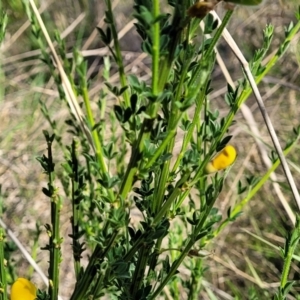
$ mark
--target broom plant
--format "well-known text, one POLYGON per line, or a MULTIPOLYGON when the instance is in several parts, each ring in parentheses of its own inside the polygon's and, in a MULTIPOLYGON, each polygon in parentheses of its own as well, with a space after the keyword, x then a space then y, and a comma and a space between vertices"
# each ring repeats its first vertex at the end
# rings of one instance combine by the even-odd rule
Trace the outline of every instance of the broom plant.
MULTIPOLYGON (((110 0, 106 0, 105 25, 98 28, 99 37, 110 52, 104 59, 102 78, 104 82, 96 101, 89 95, 89 87, 93 82, 87 76, 87 62, 82 55, 80 49, 74 49, 71 61, 66 54, 66 45, 57 32, 51 39, 33 0, 24 1, 32 31, 41 51, 41 59, 49 68, 49 74, 56 82, 60 101, 69 108, 69 115, 64 124, 57 124, 48 108, 46 103, 41 101, 42 112, 50 127, 44 134, 47 145, 47 154, 37 158, 48 178, 48 185, 42 192, 48 197, 51 217, 49 224, 45 224, 50 243, 41 248, 49 252, 48 292, 37 291, 37 299, 59 299, 60 264, 66 254, 61 251, 61 243, 66 242, 72 244, 75 280, 75 286, 70 296, 71 300, 98 299, 106 295, 111 299, 157 299, 164 295, 171 299, 198 299, 204 288, 205 277, 207 273, 206 262, 210 259, 209 246, 229 223, 234 222, 240 215, 244 207, 257 193, 281 162, 275 154, 271 167, 263 176, 247 178, 246 183, 239 182, 237 188, 238 200, 235 206, 227 208, 227 218, 216 207, 216 203, 227 188, 226 180, 233 177, 239 147, 230 133, 235 126, 235 116, 253 91, 246 76, 240 79, 235 88, 228 84, 224 100, 227 110, 223 117, 211 104, 210 97, 216 60, 215 50, 227 25, 234 16, 234 9, 227 10, 221 23, 209 12, 217 5, 217 1, 195 3, 189 0, 135 0, 133 4, 136 31, 140 37, 142 50, 150 59, 150 79, 146 81, 126 70, 116 23, 117 16, 110 0), (60 228, 60 216, 61 206, 70 201, 72 207, 70 222, 72 233, 63 240, 60 228), (118 70, 119 78, 118 84, 109 82, 112 65, 118 70), (189 273, 182 277, 179 271, 183 266, 189 273), (59 180, 62 184, 62 191, 56 187, 59 180), (204 23, 204 30, 200 30, 200 22, 204 23), (61 152, 64 158, 55 159, 61 152), (88 253, 87 263, 83 258, 88 253), (51 40, 56 42, 56 50, 51 40)), ((262 66, 262 62, 268 52, 273 36, 273 28, 270 24, 265 28, 262 48, 258 49, 249 64, 257 85, 282 56, 300 28, 300 12, 297 12, 297 24, 292 23, 286 28, 285 37, 276 53, 262 66)), ((286 299, 293 282, 287 281, 292 258, 299 239, 299 220, 289 235, 282 256, 285 264, 279 289, 271 292, 275 299, 286 299)), ((4 234, 1 230, 0 245, 1 266, 0 279, 0 299, 7 299, 3 247, 4 234)), ((292 140, 287 143, 283 150, 285 156, 293 149, 300 136, 300 127, 296 127, 292 140)), ((232 1, 242 5, 256 5, 262 1, 232 1)))

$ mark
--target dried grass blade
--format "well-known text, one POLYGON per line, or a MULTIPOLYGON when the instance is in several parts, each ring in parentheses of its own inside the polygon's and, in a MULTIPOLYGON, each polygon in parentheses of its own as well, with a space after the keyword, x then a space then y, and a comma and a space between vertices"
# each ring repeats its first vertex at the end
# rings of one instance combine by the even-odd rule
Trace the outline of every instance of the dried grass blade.
MULTIPOLYGON (((230 34, 226 28, 225 28, 222 34, 224 39, 228 44, 233 52, 240 62, 243 69, 250 84, 258 104, 260 110, 268 130, 276 151, 280 160, 286 177, 288 182, 299 210, 300 212, 300 196, 293 177, 284 155, 277 136, 269 116, 267 112, 261 96, 255 81, 251 72, 249 68, 249 65, 239 48, 230 34)), ((220 24, 221 21, 216 12, 212 11, 213 16, 217 19, 220 24)))
POLYGON ((47 30, 41 17, 35 4, 33 0, 29 0, 31 6, 47 42, 60 75, 62 81, 62 85, 65 93, 66 99, 69 105, 71 110, 79 124, 80 128, 87 138, 88 142, 95 152, 95 148, 91 133, 84 121, 84 115, 79 105, 76 97, 73 90, 70 82, 64 70, 61 62, 56 52, 47 30))

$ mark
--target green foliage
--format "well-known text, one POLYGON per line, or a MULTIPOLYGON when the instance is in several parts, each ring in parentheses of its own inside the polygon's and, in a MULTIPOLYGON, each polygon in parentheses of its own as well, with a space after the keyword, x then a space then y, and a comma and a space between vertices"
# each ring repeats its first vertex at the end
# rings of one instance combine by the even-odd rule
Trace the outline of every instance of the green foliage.
MULTIPOLYGON (((133 74, 126 74, 115 22, 116 18, 110 0, 106 0, 105 26, 98 29, 100 39, 110 50, 110 57, 105 58, 103 77, 105 85, 99 94, 97 109, 93 108, 88 90, 90 82, 87 77, 87 63, 81 55, 79 49, 74 49, 72 61, 67 58, 65 45, 58 32, 54 36, 58 52, 70 85, 85 112, 83 127, 79 124, 71 107, 63 128, 52 117, 46 104, 41 102, 41 109, 52 130, 44 131, 48 153, 38 158, 44 173, 48 178, 48 185, 42 189, 48 199, 51 212, 51 222, 45 226, 50 242, 42 248, 49 251, 49 278, 51 283, 47 292, 38 292, 38 299, 57 299, 59 292, 59 269, 61 261, 66 254, 61 252, 60 212, 63 202, 70 201, 72 209, 71 225, 72 231, 70 236, 76 281, 70 300, 97 299, 106 294, 113 299, 158 299, 167 285, 174 299, 179 299, 181 288, 188 295, 188 299, 196 299, 203 289, 203 280, 208 272, 205 261, 210 256, 202 252, 230 222, 234 222, 240 215, 244 206, 253 198, 279 164, 277 156, 272 154, 273 167, 263 177, 249 176, 238 182, 237 194, 242 197, 235 207, 229 207, 224 218, 215 205, 225 187, 225 180, 231 168, 207 176, 205 168, 233 137, 227 132, 234 123, 234 117, 251 93, 251 89, 246 79, 240 80, 236 89, 228 84, 225 97, 228 113, 223 117, 211 108, 209 100, 215 65, 214 49, 233 13, 228 10, 221 25, 209 15, 204 18, 205 27, 200 40, 196 38, 195 33, 200 20, 186 16, 191 1, 168 1, 170 13, 161 12, 159 0, 136 0, 133 6, 136 30, 141 39, 141 49, 151 60, 151 81, 144 81, 133 74), (117 67, 120 80, 117 86, 109 82, 111 62, 117 67), (54 163, 57 152, 53 148, 56 143, 64 157, 59 160, 62 170, 54 163), (179 267, 185 265, 191 273, 188 279, 179 275, 179 267), (133 207, 138 211, 139 218, 131 223, 133 207), (116 100, 111 108, 106 107, 107 98, 116 100), (85 267, 82 258, 86 253, 91 254, 85 267), (56 187, 57 180, 62 182, 63 192, 56 187), (213 34, 211 39, 204 39, 204 34, 213 34), (179 154, 174 150, 177 142, 180 146, 179 154), (130 153, 129 162, 126 153, 130 153)), ((269 25, 265 28, 263 45, 254 55, 250 63, 252 73, 259 82, 284 53, 299 28, 299 19, 296 25, 291 24, 286 30, 286 37, 278 51, 264 67, 262 63, 270 47, 273 35, 273 27, 269 25)), ((56 83, 60 99, 65 104, 67 96, 64 79, 59 75, 46 46, 38 20, 27 3, 26 8, 32 31, 41 51, 41 59, 49 68, 49 73, 56 83)), ((292 282, 287 281, 291 258, 299 239, 299 222, 289 237, 282 253, 286 264, 280 288, 274 299, 283 299, 292 289, 292 282)), ((298 126, 294 131, 295 135, 285 148, 285 156, 298 141, 300 131, 298 126)), ((262 1, 229 1, 247 5, 257 4, 262 1)), ((249 299, 257 299, 256 292, 249 291, 249 299)), ((0 231, 0 258, 3 251, 2 235, 0 231)), ((5 288, 5 274, 1 274, 0 281, 5 288)))

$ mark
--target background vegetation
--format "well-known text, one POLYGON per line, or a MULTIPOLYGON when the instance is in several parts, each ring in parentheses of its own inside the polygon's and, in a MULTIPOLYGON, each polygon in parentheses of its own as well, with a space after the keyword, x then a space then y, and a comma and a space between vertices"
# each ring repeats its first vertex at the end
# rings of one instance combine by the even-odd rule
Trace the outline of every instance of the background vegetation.
MULTIPOLYGON (((72 145, 72 134, 65 133, 65 121, 71 118, 66 103, 58 101, 59 93, 48 67, 42 61, 39 41, 32 35, 30 23, 20 0, 3 2, 9 18, 6 36, 1 46, 0 87, 1 125, 0 142, 0 178, 4 221, 19 239, 46 273, 48 268, 48 253, 39 249, 49 242, 43 226, 51 221, 49 203, 41 189, 47 185, 48 180, 36 158, 48 153, 43 130, 53 131, 62 139, 54 143, 54 158, 58 179, 65 175, 66 167, 62 164, 67 153, 60 150, 59 143, 72 145), (44 118, 49 114, 52 124, 52 129, 44 118)), ((283 247, 287 233, 293 226, 292 212, 297 210, 282 172, 279 167, 276 171, 276 177, 267 182, 243 209, 243 214, 223 230, 204 251, 196 255, 205 257, 199 278, 203 276, 200 299, 269 299, 278 288, 284 260, 280 256, 278 247, 283 247)), ((113 108, 119 99, 112 94, 104 81, 119 87, 118 66, 108 57, 109 52, 95 27, 105 28, 104 18, 105 4, 100 1, 82 1, 75 5, 73 1, 46 1, 40 3, 43 19, 54 41, 55 29, 61 34, 56 40, 61 50, 64 42, 66 52, 65 63, 74 55, 73 48, 77 47, 87 64, 88 89, 93 111, 99 110, 98 100, 101 96, 106 98, 105 109, 101 108, 101 121, 114 124, 106 131, 102 131, 104 144, 117 140, 121 131, 113 115, 113 108)), ((234 116, 236 122, 230 129, 230 134, 234 137, 232 141, 238 152, 238 158, 225 181, 223 190, 215 204, 224 219, 229 208, 242 199, 238 194, 238 182, 245 183, 265 174, 268 168, 264 155, 271 156, 273 147, 254 99, 250 97, 246 103, 248 109, 234 116), (263 137, 263 143, 257 143, 255 127, 263 137)), ((260 83, 259 88, 278 135, 283 145, 293 136, 293 128, 299 127, 299 114, 300 86, 299 75, 300 53, 298 32, 285 55, 260 83)), ((236 7, 228 28, 247 59, 253 58, 255 51, 262 46, 265 26, 270 23, 274 26, 274 37, 264 61, 268 60, 284 40, 284 28, 292 20, 296 23, 295 14, 300 1, 265 1, 260 7, 236 7)), ((132 4, 127 1, 112 1, 112 5, 126 72, 135 75, 140 81, 151 82, 151 59, 141 51, 141 41, 134 28, 132 4)), ((211 86, 213 90, 209 96, 211 110, 218 109, 221 117, 228 115, 228 107, 224 100, 228 85, 220 66, 214 68, 211 86)), ((16 277, 30 277, 41 290, 45 289, 40 279, 13 244, 9 243, 11 283, 16 277)), ((64 254, 60 270, 60 295, 67 300, 72 293, 75 282, 73 259, 71 255, 64 254)), ((172 285, 164 290, 166 299, 187 299, 185 282, 192 276, 190 272, 197 258, 191 258, 179 268, 182 279, 173 283, 180 288, 175 295, 172 285)), ((70 238, 71 231, 70 220, 72 205, 65 196, 61 213, 62 253, 71 253, 70 238)), ((225 42, 220 40, 218 49, 233 80, 239 80, 243 75, 240 65, 225 42)), ((299 186, 299 147, 296 143, 288 158, 297 185, 299 186)), ((289 278, 297 281, 287 299, 299 299, 299 261, 292 264, 289 278)), ((175 244, 185 239, 185 232, 180 232, 180 226, 174 225, 170 233, 175 244)), ((134 227, 140 222, 141 216, 138 210, 132 206, 130 224, 134 227)), ((70 73, 74 75, 75 85, 81 80, 80 73, 70 67, 70 73)), ((63 194, 66 188, 65 182, 57 180, 55 184, 63 194)), ((218 5, 217 12, 221 17, 225 14, 224 6, 218 5)), ((119 147, 119 152, 124 151, 124 161, 128 162, 130 153, 119 147)), ((94 234, 87 231, 94 225, 84 227, 89 238, 94 234)), ((178 144, 174 153, 179 153, 181 145, 180 138, 178 144)), ((108 167, 114 170, 119 168, 117 163, 108 167)), ((85 252, 82 260, 87 264, 88 258, 85 252)), ((191 204, 186 202, 185 209, 189 209, 191 204)), ((92 246, 92 240, 88 240, 88 246, 92 246)))

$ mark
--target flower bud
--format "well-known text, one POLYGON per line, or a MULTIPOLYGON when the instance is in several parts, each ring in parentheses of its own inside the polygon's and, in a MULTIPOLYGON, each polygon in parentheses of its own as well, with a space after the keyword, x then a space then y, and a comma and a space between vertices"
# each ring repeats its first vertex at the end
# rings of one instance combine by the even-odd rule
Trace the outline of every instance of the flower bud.
POLYGON ((207 174, 216 172, 224 169, 231 165, 235 160, 237 155, 236 150, 233 146, 229 145, 227 145, 206 165, 205 170, 207 174))
POLYGON ((187 14, 192 18, 194 17, 202 19, 203 18, 212 10, 213 10, 215 5, 214 3, 203 1, 205 2, 197 2, 193 5, 187 10, 187 14))

